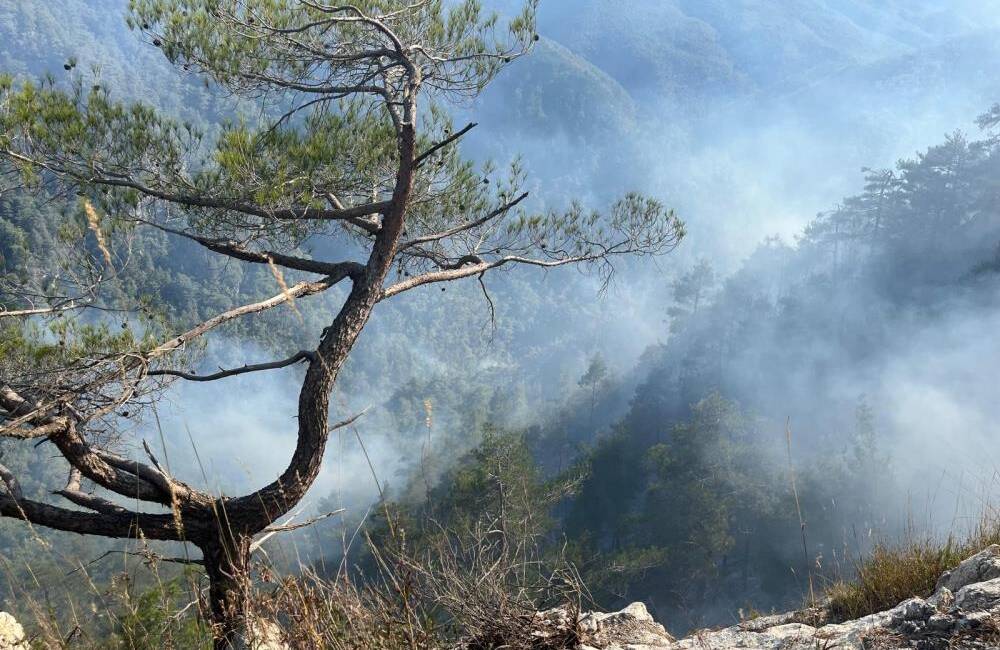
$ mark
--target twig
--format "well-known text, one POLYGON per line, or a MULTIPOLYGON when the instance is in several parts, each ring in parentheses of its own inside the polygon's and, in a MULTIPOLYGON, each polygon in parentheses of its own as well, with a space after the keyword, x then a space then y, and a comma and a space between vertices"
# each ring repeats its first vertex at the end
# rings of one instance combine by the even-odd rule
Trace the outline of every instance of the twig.
POLYGON ((158 555, 149 551, 133 551, 113 549, 105 552, 96 558, 85 564, 65 574, 65 576, 69 576, 88 567, 93 565, 110 556, 115 554, 119 554, 141 557, 151 562, 164 562, 195 565, 204 565, 203 561, 199 559, 168 557, 158 555))
POLYGON ((416 158, 413 163, 415 167, 421 166, 424 161, 438 151, 460 138, 466 133, 477 126, 477 123, 469 123, 468 125, 431 147, 416 158))

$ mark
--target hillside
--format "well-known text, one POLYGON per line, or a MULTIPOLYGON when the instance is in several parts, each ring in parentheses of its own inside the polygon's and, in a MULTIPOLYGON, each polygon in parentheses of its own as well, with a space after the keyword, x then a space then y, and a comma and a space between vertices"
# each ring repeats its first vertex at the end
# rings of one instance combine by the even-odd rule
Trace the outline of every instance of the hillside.
MULTIPOLYGON (((376 591, 387 567, 433 583, 440 577, 421 561, 465 563, 442 549, 518 550, 532 570, 571 566, 569 585, 583 586, 593 608, 621 612, 588 621, 629 620, 656 637, 660 621, 673 634, 733 623, 745 612, 793 609, 814 585, 848 581, 882 544, 914 532, 962 539, 997 495, 993 449, 1000 419, 992 376, 1000 358, 1000 120, 979 117, 1000 99, 1000 13, 975 2, 843 0, 637 0, 622 2, 542 2, 529 56, 508 61, 484 91, 439 92, 422 125, 434 140, 476 121, 454 150, 464 161, 434 160, 456 184, 417 183, 418 191, 461 187, 473 198, 450 203, 439 196, 415 207, 404 239, 516 185, 523 171, 525 220, 386 267, 371 296, 427 272, 460 272, 504 247, 459 257, 455 251, 543 221, 585 223, 603 235, 623 221, 614 200, 631 191, 657 199, 650 213, 679 214, 687 232, 677 250, 575 270, 534 263, 439 283, 439 275, 376 308, 329 394, 329 445, 314 464, 316 481, 266 550, 259 597, 270 607, 305 607, 279 620, 358 616, 365 634, 397 622, 394 596, 376 591), (345 609, 317 614, 299 594, 334 594, 345 609), (288 592, 268 582, 283 571, 288 592)), ((19 307, 57 284, 73 255, 128 260, 86 320, 27 319, 0 331, 0 372, 11 374, 17 359, 36 359, 42 373, 77 326, 97 343, 84 362, 102 363, 138 333, 181 332, 240 305, 285 299, 315 277, 316 260, 360 261, 378 237, 363 222, 250 227, 269 210, 212 225, 209 209, 142 211, 129 195, 102 205, 104 193, 48 194, 49 185, 0 193, 0 308, 19 307), (224 246, 256 246, 300 259, 284 274, 268 254, 218 257, 224 246), (178 227, 206 228, 211 244, 177 234, 178 227), (96 225, 85 201, 103 206, 96 225)), ((167 169, 184 190, 229 191, 230 173, 248 183, 247 200, 269 201, 311 174, 327 174, 363 201, 394 193, 391 137, 360 146, 337 120, 359 117, 332 100, 317 104, 330 123, 291 119, 275 141, 240 139, 281 113, 274 95, 232 92, 167 61, 161 47, 125 24, 126 0, 27 0, 0 6, 0 69, 19 80, 50 75, 54 89, 81 88, 151 105, 228 143, 207 160, 227 167, 216 177, 196 177, 204 159, 167 169), (354 158, 331 172, 325 167, 345 150, 354 158), (301 163, 304 175, 281 176, 301 163)), ((355 275, 327 292, 221 326, 203 346, 184 346, 173 372, 209 375, 285 357, 270 373, 233 372, 224 382, 158 383, 156 399, 106 411, 111 424, 94 432, 134 463, 161 454, 174 478, 222 499, 269 483, 299 451, 300 393, 312 349, 353 294, 355 275)), ((161 643, 145 627, 204 644, 209 637, 192 609, 166 621, 204 574, 153 560, 197 551, 190 543, 104 542, 0 520, 3 606, 53 638, 74 634, 82 612, 107 607, 88 643, 161 643), (55 583, 66 586, 67 597, 49 595, 55 583)), ((942 596, 842 627, 795 615, 767 617, 696 637, 716 647, 810 647, 819 640, 855 643, 865 625, 897 641, 937 643, 993 630, 994 602, 955 609, 942 596)), ((19 490, 29 498, 57 497, 68 468, 30 440, 3 440, 0 455, 22 474, 19 490)), ((558 229, 513 242, 549 260, 569 250, 551 243, 558 229)), ((431 594, 417 606, 432 624, 455 615, 431 594)), ((509 606, 547 608, 555 596, 541 588, 509 606)), ((333 212, 337 197, 315 195, 305 210, 333 212)), ((694 648, 696 636, 677 642, 663 633, 651 647, 694 648)), ((994 576, 981 575, 965 591, 991 593, 994 576)), ((163 171, 151 154, 140 165, 143 174, 163 171)), ((515 0, 485 3, 511 15, 515 0)))

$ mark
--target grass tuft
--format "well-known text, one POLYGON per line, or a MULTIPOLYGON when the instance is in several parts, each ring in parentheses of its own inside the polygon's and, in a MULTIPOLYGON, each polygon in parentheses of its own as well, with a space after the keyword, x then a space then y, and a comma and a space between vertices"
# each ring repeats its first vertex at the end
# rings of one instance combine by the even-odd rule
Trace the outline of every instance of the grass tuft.
POLYGON ((1000 544, 1000 519, 992 516, 983 519, 972 534, 963 540, 956 540, 952 535, 943 541, 926 536, 920 537, 911 536, 900 544, 880 543, 856 567, 856 577, 851 581, 837 580, 825 589, 826 608, 830 621, 843 621, 855 619, 892 608, 910 597, 930 597, 941 574, 953 568, 965 559, 992 544, 1000 544))

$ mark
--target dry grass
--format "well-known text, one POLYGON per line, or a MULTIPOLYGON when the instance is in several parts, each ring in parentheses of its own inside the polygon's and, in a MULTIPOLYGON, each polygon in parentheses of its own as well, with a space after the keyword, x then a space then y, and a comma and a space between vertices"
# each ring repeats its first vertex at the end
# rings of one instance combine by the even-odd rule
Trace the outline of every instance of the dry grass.
POLYGON ((363 648, 374 650, 427 650, 441 647, 439 627, 406 585, 399 590, 384 583, 378 587, 358 586, 346 581, 329 581, 307 571, 299 576, 285 578, 265 593, 259 593, 255 603, 256 615, 262 619, 277 621, 282 641, 295 650, 321 648, 336 650, 363 648))
POLYGON ((560 561, 553 570, 532 555, 529 545, 515 543, 494 526, 482 526, 460 536, 443 531, 438 543, 418 555, 398 549, 373 549, 379 576, 357 584, 345 578, 329 581, 307 571, 298 576, 285 578, 258 592, 256 614, 262 618, 281 622, 283 640, 293 648, 365 649, 376 650, 428 650, 432 648, 555 650, 576 647, 580 638, 577 624, 581 591, 574 570, 560 561), (557 603, 564 614, 540 615, 540 610, 557 603))
POLYGON ((485 522, 459 533, 441 528, 433 543, 417 552, 410 549, 402 535, 381 548, 369 543, 374 568, 363 578, 350 579, 345 572, 328 579, 304 567, 294 576, 281 577, 259 564, 252 597, 252 621, 273 623, 250 623, 251 642, 281 641, 293 649, 366 650, 428 650, 441 648, 472 650, 515 648, 526 650, 559 650, 576 647, 580 640, 578 622, 582 589, 574 569, 559 557, 552 562, 542 561, 530 536, 509 536, 499 521, 485 522), (543 612, 556 604, 559 610, 543 612))
POLYGON ((963 559, 950 541, 941 546, 929 540, 918 540, 895 546, 880 544, 857 567, 857 577, 851 582, 837 581, 826 589, 827 609, 831 618, 837 621, 850 620, 888 609, 913 596, 926 596, 931 593, 940 575, 963 559))
POLYGON ((831 620, 840 621, 855 619, 891 608, 910 597, 926 597, 930 595, 942 573, 957 566, 961 561, 990 545, 1000 543, 1000 519, 990 516, 982 520, 974 532, 962 541, 950 536, 943 542, 927 537, 908 536, 904 542, 893 544, 881 543, 863 560, 855 566, 856 576, 852 581, 838 580, 826 588, 826 608, 831 620))
MULTIPOLYGON (((256 564, 248 627, 248 645, 280 642, 295 650, 438 650, 491 650, 504 647, 526 650, 561 650, 577 647, 582 640, 577 621, 583 592, 575 570, 564 560, 542 561, 532 540, 509 537, 496 522, 486 522, 460 534, 442 529, 436 542, 418 553, 407 551, 405 543, 392 548, 372 548, 376 569, 364 579, 325 578, 304 567, 296 576, 279 577, 264 560, 256 564)), ((153 563, 148 588, 138 589, 129 574, 121 574, 109 588, 94 589, 100 604, 71 603, 70 612, 30 598, 22 600, 19 615, 34 648, 195 650, 212 646, 211 632, 204 615, 206 582, 199 572, 190 570, 161 581, 153 563)))
POLYGON ((407 570, 416 575, 426 600, 445 615, 451 627, 459 632, 458 646, 474 650, 509 647, 530 650, 553 650, 576 647, 580 639, 578 621, 583 590, 581 580, 573 567, 559 557, 550 563, 541 559, 530 537, 517 539, 507 534, 494 521, 492 525, 479 525, 468 534, 461 536, 445 534, 440 536, 438 543, 422 556, 422 561, 405 565, 407 570), (561 608, 546 614, 541 611, 553 606, 561 608))

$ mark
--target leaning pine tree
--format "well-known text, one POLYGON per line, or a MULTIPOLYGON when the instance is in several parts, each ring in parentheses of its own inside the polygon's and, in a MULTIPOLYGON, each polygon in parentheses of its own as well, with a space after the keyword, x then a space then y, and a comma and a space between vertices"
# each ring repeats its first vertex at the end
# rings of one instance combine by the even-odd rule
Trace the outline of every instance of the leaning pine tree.
POLYGON ((617 256, 660 254, 673 248, 683 234, 682 224, 655 200, 629 194, 600 215, 575 206, 559 213, 527 214, 520 171, 490 183, 483 170, 459 158, 455 142, 474 125, 452 131, 445 111, 448 101, 475 96, 510 61, 528 52, 535 37, 532 5, 501 30, 495 17, 482 16, 477 2, 363 0, 351 5, 328 5, 312 0, 131 0, 129 21, 174 63, 231 93, 252 118, 237 119, 211 140, 145 106, 116 102, 100 84, 17 81, 0 76, 0 182, 52 195, 77 195, 86 222, 76 230, 92 244, 70 247, 60 269, 26 269, 20 282, 2 284, 0 324, 4 330, 0 380, 0 436, 55 449, 66 462, 68 481, 53 493, 75 507, 26 498, 13 471, 0 465, 0 513, 35 525, 97 536, 193 542, 202 552, 217 648, 233 648, 245 629, 252 542, 298 503, 316 479, 331 429, 329 399, 339 372, 377 304, 419 287, 481 276, 500 267, 587 264, 606 274, 617 256), (146 445, 144 461, 127 454, 121 419, 124 411, 134 420, 173 381, 209 381, 305 363, 299 394, 296 445, 287 467, 274 481, 243 497, 214 496, 173 476, 146 445), (134 322, 149 312, 147 298, 127 294, 129 265, 122 262, 124 247, 144 228, 158 229, 240 263, 266 265, 277 279, 275 296, 226 309, 202 322, 146 327, 142 337, 101 325, 112 304, 104 288, 115 286, 115 309, 134 310, 134 322), (315 347, 286 358, 200 376, 186 370, 185 350, 227 323, 321 294, 344 282, 351 286, 338 311, 317 336, 315 347), (338 238, 328 249, 347 251, 342 259, 318 259, 303 252, 305 239, 338 238))

